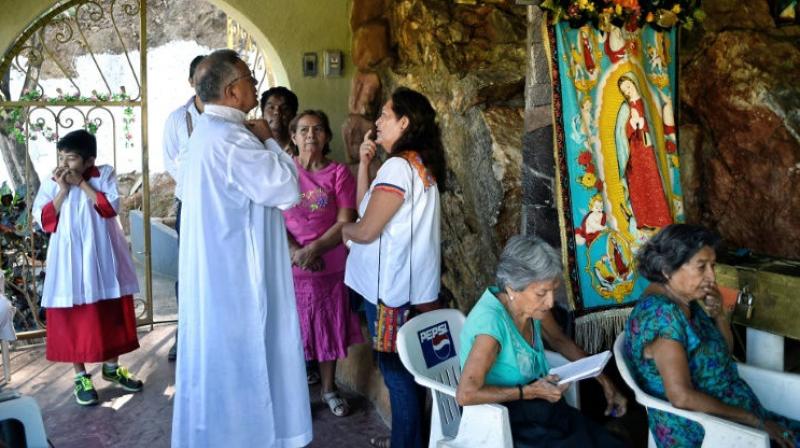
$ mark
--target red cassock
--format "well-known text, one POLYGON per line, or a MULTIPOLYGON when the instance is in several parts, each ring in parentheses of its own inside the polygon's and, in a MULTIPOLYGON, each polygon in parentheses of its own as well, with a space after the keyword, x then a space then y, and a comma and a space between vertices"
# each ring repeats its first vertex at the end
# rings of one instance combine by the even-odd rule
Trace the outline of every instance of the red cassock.
MULTIPOLYGON (((628 139, 630 155, 625 172, 632 210, 637 222, 637 227, 659 228, 672 223, 672 218, 664 190, 653 147, 646 144, 645 135, 649 128, 646 119, 641 129, 634 129, 630 122, 626 122, 626 135, 628 139)), ((629 103, 632 110, 637 110, 641 117, 645 117, 644 110, 644 104, 641 99, 629 103)))

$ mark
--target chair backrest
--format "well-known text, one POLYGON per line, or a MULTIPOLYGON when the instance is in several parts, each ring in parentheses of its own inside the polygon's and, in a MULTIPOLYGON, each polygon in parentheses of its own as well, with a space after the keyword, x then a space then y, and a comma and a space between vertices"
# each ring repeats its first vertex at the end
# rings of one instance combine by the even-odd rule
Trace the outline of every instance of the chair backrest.
MULTIPOLYGON (((655 410, 669 413, 701 424, 705 432, 702 447, 718 447, 722 446, 730 448, 746 447, 750 448, 759 447, 770 447, 768 435, 763 431, 730 421, 708 414, 676 408, 667 401, 652 396, 643 391, 636 382, 623 356, 623 348, 625 333, 621 332, 614 343, 614 355, 617 366, 623 380, 634 392, 637 402, 644 406, 648 412, 655 410)), ((652 431, 648 431, 649 435, 649 447, 656 447, 652 431)))
MULTIPOLYGON (((442 309, 424 313, 411 319, 399 329, 397 341, 398 353, 406 369, 416 377, 424 377, 442 384, 456 388, 460 380, 461 372, 459 357, 460 345, 460 335, 465 319, 464 314, 455 309, 442 309)), ((439 410, 443 436, 453 437, 457 434, 461 415, 461 410, 453 397, 434 391, 439 410)))
POLYGON ((637 401, 640 401, 642 397, 648 396, 639 387, 634 379, 630 370, 623 356, 623 348, 625 332, 623 330, 617 337, 613 346, 614 358, 621 376, 626 384, 634 391, 637 401))
MULTIPOLYGON (((617 337, 614 343, 613 348, 614 359, 621 377, 628 387, 632 389, 634 393, 636 401, 645 407, 646 411, 650 412, 646 404, 650 398, 638 385, 634 379, 625 359, 623 353, 623 348, 625 333, 623 330, 617 337)), ((656 447, 655 442, 652 434, 648 427, 648 447, 656 447)))
POLYGON ((24 429, 24 436, 26 441, 26 445, 31 448, 47 448, 48 442, 40 409, 34 399, 29 396, 20 396, 12 391, 2 392, 7 396, 0 398, 1 399, 16 397, 0 401, 0 421, 11 420, 15 420, 20 423, 24 429))

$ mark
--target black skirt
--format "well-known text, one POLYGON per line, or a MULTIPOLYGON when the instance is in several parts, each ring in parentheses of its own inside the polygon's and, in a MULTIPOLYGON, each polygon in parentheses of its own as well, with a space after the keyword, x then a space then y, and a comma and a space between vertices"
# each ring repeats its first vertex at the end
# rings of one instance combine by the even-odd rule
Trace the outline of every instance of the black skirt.
POLYGON ((578 410, 567 405, 563 399, 555 403, 551 403, 545 400, 521 400, 503 403, 508 408, 514 447, 523 448, 545 447, 550 448, 570 447, 587 448, 596 447, 601 448, 625 447, 624 443, 599 424, 584 416, 578 410))

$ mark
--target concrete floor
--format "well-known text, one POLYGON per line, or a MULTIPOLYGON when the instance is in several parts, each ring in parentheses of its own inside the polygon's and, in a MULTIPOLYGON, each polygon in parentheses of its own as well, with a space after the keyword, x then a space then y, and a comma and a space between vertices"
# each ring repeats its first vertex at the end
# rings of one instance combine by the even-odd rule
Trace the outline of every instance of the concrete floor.
MULTIPOLYGON (((48 438, 56 448, 103 448, 108 447, 129 448, 140 447, 153 448, 168 447, 170 442, 175 364, 167 361, 167 353, 172 344, 176 323, 156 324, 151 331, 148 326, 140 328, 139 335, 141 348, 121 357, 121 362, 145 383, 144 390, 137 394, 131 394, 104 381, 101 377, 99 364, 87 366, 102 401, 98 406, 85 408, 77 405, 72 395, 72 368, 70 364, 51 363, 44 358, 44 345, 17 348, 11 352, 12 379, 3 389, 12 389, 35 398, 41 408, 48 438)), ((310 447, 368 447, 369 438, 388 433, 388 429, 370 403, 364 398, 352 393, 342 392, 350 402, 352 411, 350 416, 341 418, 333 416, 320 398, 319 386, 312 386, 310 392, 314 431, 314 440, 310 447)), ((175 320, 177 313, 174 295, 174 279, 155 275, 153 280, 154 314, 156 322, 175 320)))
MULTIPOLYGON (((145 389, 137 394, 128 393, 102 380, 99 365, 93 365, 89 369, 102 404, 92 407, 80 407, 75 403, 71 392, 73 373, 70 365, 51 363, 44 358, 44 347, 14 351, 11 358, 12 380, 5 388, 12 388, 23 394, 34 397, 41 408, 48 437, 56 448, 146 447, 150 448, 169 447, 174 389, 174 363, 167 362, 166 355, 172 343, 175 324, 157 326, 151 331, 139 331, 141 349, 121 357, 121 362, 145 382, 145 389)), ((318 385, 311 388, 314 437, 311 447, 367 447, 369 438, 387 432, 387 428, 366 399, 345 392, 353 411, 350 416, 342 418, 334 417, 319 399, 318 385)))

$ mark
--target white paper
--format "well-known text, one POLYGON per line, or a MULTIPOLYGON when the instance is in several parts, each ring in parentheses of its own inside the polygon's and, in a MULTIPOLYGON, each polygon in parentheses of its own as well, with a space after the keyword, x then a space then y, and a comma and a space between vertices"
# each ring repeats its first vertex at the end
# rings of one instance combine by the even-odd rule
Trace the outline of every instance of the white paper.
POLYGON ((590 356, 581 359, 556 368, 550 369, 549 374, 559 376, 559 385, 597 376, 602 372, 612 355, 610 351, 606 351, 590 356))

